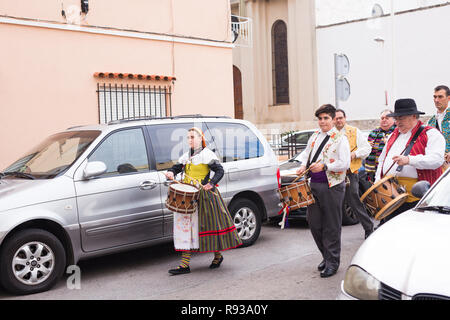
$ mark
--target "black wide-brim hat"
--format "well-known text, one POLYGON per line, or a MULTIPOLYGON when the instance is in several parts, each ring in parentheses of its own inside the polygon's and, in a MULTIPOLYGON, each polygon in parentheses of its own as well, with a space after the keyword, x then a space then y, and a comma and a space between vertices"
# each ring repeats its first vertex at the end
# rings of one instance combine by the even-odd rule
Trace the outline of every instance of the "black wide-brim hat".
POLYGON ((412 99, 406 98, 408 99, 400 99, 396 100, 394 112, 386 115, 386 116, 391 117, 396 117, 408 115, 423 114, 425 114, 425 112, 419 111, 417 110, 417 106, 414 100, 412 99))

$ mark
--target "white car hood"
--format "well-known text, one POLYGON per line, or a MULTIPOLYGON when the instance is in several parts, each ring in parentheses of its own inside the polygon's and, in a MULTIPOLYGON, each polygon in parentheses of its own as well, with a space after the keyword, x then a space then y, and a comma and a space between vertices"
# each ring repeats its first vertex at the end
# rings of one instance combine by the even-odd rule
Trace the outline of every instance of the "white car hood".
POLYGON ((65 176, 61 176, 56 178, 42 180, 38 179, 34 180, 24 179, 0 179, 0 212, 21 207, 57 200, 74 197, 75 193, 73 183, 71 179, 65 176))
POLYGON ((419 293, 426 293, 450 296, 450 277, 448 273, 450 269, 450 215, 426 211, 422 212, 410 210, 394 218, 380 227, 364 242, 355 255, 351 263, 359 266, 383 283, 409 296, 419 293))

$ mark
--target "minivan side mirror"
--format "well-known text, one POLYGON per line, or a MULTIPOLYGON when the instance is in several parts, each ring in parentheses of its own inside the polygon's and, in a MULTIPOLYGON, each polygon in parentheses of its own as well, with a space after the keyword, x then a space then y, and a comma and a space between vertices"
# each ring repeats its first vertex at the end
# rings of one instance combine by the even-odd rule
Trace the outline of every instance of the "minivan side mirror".
POLYGON ((411 192, 413 196, 418 198, 422 198, 425 194, 430 188, 430 183, 427 181, 419 181, 413 185, 411 192))
POLYGON ((107 167, 105 163, 100 161, 91 161, 93 162, 88 162, 83 172, 83 177, 84 179, 88 179, 93 177, 98 176, 106 172, 107 171, 107 167))

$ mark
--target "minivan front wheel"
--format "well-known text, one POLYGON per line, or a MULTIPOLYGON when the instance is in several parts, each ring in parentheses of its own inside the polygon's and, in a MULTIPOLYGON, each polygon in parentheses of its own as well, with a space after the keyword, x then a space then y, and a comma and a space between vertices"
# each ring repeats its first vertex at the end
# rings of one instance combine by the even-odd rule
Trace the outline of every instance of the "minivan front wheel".
POLYGON ((4 245, 0 253, 0 279, 1 283, 6 290, 14 294, 28 294, 40 292, 48 290, 55 285, 58 280, 63 274, 66 262, 66 257, 64 248, 59 239, 52 234, 44 230, 38 229, 27 229, 19 232, 11 237, 4 245))
POLYGON ((259 236, 261 228, 261 215, 260 211, 253 201, 244 198, 240 198, 233 201, 230 206, 229 210, 233 218, 233 221, 236 227, 238 234, 242 241, 244 247, 252 245, 256 241, 259 236))

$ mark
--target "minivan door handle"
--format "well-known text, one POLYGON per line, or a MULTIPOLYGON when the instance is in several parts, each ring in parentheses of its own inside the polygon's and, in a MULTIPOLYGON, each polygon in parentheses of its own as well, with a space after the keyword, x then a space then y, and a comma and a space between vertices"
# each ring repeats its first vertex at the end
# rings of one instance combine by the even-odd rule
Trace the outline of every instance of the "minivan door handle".
POLYGON ((150 180, 148 181, 143 181, 139 186, 141 190, 149 190, 155 188, 157 184, 155 181, 150 180))

